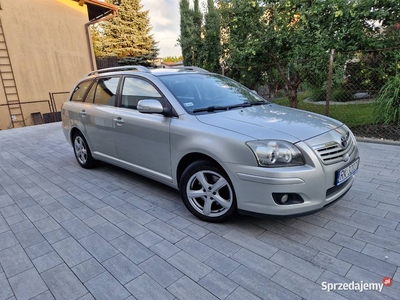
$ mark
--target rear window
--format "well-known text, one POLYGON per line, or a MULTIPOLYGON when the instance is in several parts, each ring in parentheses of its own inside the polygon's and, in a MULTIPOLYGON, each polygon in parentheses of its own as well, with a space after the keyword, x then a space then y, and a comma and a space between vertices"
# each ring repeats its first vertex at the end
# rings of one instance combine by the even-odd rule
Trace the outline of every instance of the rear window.
POLYGON ((77 85, 71 97, 70 101, 83 102, 86 94, 91 85, 93 81, 91 80, 87 81, 84 81, 77 85))

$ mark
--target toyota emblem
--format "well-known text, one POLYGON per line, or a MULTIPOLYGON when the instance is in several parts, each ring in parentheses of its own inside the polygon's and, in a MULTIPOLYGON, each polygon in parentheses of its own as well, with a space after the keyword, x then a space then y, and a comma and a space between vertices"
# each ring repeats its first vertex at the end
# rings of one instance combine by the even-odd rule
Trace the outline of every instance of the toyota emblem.
POLYGON ((348 137, 347 135, 345 136, 341 136, 341 144, 343 148, 346 148, 348 144, 348 137))

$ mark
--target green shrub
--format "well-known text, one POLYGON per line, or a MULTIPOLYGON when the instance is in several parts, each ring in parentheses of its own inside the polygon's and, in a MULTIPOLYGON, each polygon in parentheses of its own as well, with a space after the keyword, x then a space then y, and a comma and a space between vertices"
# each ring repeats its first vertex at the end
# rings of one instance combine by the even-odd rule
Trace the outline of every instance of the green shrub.
POLYGON ((397 75, 390 78, 380 90, 374 103, 374 119, 375 123, 391 124, 400 125, 400 76, 397 75))

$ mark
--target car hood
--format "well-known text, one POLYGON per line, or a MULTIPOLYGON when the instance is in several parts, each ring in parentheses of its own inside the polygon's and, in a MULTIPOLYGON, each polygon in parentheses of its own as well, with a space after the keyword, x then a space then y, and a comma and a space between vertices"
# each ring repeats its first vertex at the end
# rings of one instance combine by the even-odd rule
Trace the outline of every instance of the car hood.
POLYGON ((319 135, 341 126, 342 123, 331 118, 317 114, 274 104, 267 104, 240 109, 197 115, 198 120, 203 123, 246 135, 255 139, 284 139, 293 142, 303 141, 319 135))

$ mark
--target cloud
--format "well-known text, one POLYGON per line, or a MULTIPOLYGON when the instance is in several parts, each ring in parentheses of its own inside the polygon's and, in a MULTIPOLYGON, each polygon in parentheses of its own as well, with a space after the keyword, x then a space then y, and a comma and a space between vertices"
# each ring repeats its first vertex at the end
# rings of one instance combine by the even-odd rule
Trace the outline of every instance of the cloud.
POLYGON ((179 4, 179 0, 141 0, 145 10, 149 10, 150 21, 153 28, 152 33, 160 49, 159 57, 173 56, 181 56, 181 50, 180 46, 176 46, 180 33, 180 23, 179 4))

